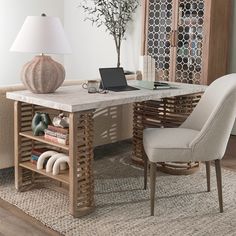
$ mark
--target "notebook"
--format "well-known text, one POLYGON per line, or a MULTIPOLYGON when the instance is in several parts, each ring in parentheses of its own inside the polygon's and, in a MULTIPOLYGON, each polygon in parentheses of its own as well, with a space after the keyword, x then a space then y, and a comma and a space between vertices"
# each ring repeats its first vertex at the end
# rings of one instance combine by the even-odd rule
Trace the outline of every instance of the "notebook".
POLYGON ((154 81, 156 82, 149 81, 145 81, 139 80, 141 81, 136 81, 135 87, 136 86, 142 88, 144 88, 149 90, 153 90, 168 89, 173 88, 173 86, 169 86, 171 85, 165 82, 160 82, 154 81))

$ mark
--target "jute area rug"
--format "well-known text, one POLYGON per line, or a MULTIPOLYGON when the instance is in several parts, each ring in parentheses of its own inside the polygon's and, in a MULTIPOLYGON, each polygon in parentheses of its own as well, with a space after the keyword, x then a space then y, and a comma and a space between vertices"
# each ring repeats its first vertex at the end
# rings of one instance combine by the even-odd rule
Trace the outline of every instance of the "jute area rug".
POLYGON ((23 193, 17 193, 14 187, 13 172, 5 171, 0 172, 0 198, 18 207, 31 216, 40 221, 48 227, 64 235, 89 236, 97 236, 115 235, 119 236, 130 235, 153 235, 164 236, 173 235, 177 236, 194 235, 212 235, 216 236, 231 235, 236 235, 236 173, 228 170, 223 170, 224 213, 220 214, 219 212, 214 168, 212 168, 212 193, 206 193, 206 186, 205 169, 203 164, 199 173, 189 176, 173 176, 162 174, 158 174, 157 179, 155 216, 150 218, 149 194, 149 190, 143 190, 143 182, 142 171, 139 167, 132 165, 130 160, 131 152, 128 150, 124 150, 116 155, 113 152, 108 154, 104 153, 105 157, 97 159, 94 164, 95 172, 95 188, 96 210, 88 216, 78 219, 74 219, 68 212, 68 195, 46 187, 38 189, 33 189, 23 193))

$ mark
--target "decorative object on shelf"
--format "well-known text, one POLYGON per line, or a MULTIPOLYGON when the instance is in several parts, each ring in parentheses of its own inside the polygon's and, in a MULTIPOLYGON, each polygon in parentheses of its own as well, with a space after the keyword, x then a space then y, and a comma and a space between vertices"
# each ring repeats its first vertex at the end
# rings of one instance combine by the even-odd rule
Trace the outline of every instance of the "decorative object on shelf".
POLYGON ((65 78, 65 71, 63 66, 59 63, 55 61, 49 56, 45 56, 44 53, 51 54, 66 54, 71 53, 71 49, 60 21, 58 17, 50 17, 43 14, 40 16, 28 16, 25 21, 12 46, 10 50, 12 51, 32 53, 40 53, 41 55, 36 57, 31 61, 25 64, 22 70, 21 77, 22 81, 28 90, 34 93, 53 93, 63 82, 65 78))
POLYGON ((45 151, 47 152, 43 152, 39 157, 37 163, 37 169, 40 170, 44 168, 45 161, 53 155, 58 154, 58 152, 54 151, 45 151))
POLYGON ((116 0, 83 0, 79 7, 83 8, 83 10, 89 15, 84 20, 89 20, 98 27, 104 26, 109 33, 114 39, 116 48, 117 56, 117 67, 120 67, 120 58, 121 44, 125 34, 128 24, 132 19, 133 14, 139 5, 139 0, 122 0, 124 1, 116 0))
POLYGON ((63 114, 65 113, 60 113, 59 115, 53 118, 53 125, 57 127, 65 128, 69 127, 69 119, 68 117, 63 114))
POLYGON ((52 173, 53 171, 53 175, 58 175, 60 171, 61 168, 60 168, 62 164, 66 164, 69 165, 69 156, 64 155, 64 156, 61 157, 56 160, 53 166, 52 173))
MULTIPOLYGON (((63 153, 57 153, 53 155, 48 159, 46 166, 46 171, 47 173, 52 172, 53 166, 56 161, 61 158, 65 156, 67 156, 63 153)), ((62 170, 65 170, 67 168, 64 162, 62 162, 60 166, 61 171, 62 170)))
POLYGON ((99 81, 95 80, 88 80, 87 83, 82 84, 82 86, 83 88, 88 90, 88 93, 97 93, 99 90, 99 81))
POLYGON ((43 113, 37 112, 36 113, 33 118, 32 120, 32 124, 31 128, 32 126, 33 135, 35 136, 39 136, 44 135, 44 131, 48 126, 48 125, 52 123, 50 118, 48 114, 47 113, 43 113))

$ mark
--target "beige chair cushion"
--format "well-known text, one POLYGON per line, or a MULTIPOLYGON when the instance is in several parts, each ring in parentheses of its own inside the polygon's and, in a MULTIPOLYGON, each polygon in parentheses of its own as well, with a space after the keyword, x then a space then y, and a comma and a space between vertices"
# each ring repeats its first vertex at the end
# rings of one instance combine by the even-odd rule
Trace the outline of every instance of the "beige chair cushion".
POLYGON ((143 137, 144 147, 145 151, 151 162, 157 162, 174 161, 178 158, 178 161, 186 161, 186 159, 191 158, 191 150, 190 143, 195 139, 199 132, 191 129, 177 128, 149 128, 144 130, 143 137))

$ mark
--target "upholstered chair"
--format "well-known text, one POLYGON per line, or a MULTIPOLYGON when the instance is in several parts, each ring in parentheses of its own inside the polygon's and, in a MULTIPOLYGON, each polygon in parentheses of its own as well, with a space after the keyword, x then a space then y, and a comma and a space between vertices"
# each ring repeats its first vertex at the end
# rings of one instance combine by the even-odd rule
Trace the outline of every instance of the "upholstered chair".
MULTIPOLYGON (((155 185, 156 179, 156 162, 177 162, 200 161, 206 163, 207 181, 207 190, 210 191, 210 161, 214 161, 216 172, 218 193, 220 212, 223 212, 222 184, 221 169, 221 159, 223 158, 230 135, 236 116, 236 74, 231 74, 222 77, 214 81, 207 89, 196 107, 184 123, 179 128, 148 128, 144 130, 143 137, 143 144, 146 155, 145 162, 146 169, 147 167, 147 159, 149 160, 150 166, 150 186, 151 208, 151 215, 154 215, 155 185)), ((144 172, 146 183, 147 177, 147 169, 144 172)))

